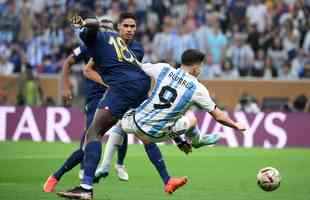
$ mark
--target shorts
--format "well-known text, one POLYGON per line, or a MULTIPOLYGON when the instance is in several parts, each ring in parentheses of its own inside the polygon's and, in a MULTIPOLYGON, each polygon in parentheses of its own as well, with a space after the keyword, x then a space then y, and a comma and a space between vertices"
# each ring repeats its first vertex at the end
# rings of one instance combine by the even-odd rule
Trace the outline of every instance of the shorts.
POLYGON ((183 116, 176 121, 173 126, 169 127, 162 131, 154 135, 149 134, 146 132, 136 123, 135 118, 135 111, 133 110, 129 110, 124 116, 120 122, 120 125, 122 129, 123 130, 127 133, 131 133, 135 135, 140 139, 143 141, 151 142, 155 143, 167 141, 184 134, 193 127, 193 126, 190 120, 191 120, 187 115, 183 116))
POLYGON ((122 83, 122 85, 118 86, 113 86, 109 87, 103 97, 100 101, 98 105, 99 110, 100 109, 107 109, 111 111, 113 117, 118 118, 116 119, 121 119, 127 110, 138 107, 144 100, 148 98, 148 92, 150 88, 150 83, 149 79, 143 79, 141 80, 133 81, 122 83))

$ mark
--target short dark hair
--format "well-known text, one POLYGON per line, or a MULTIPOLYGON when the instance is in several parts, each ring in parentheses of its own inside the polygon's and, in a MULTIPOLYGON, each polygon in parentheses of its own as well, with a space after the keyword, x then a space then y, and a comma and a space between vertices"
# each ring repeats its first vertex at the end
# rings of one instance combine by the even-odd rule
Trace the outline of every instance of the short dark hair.
POLYGON ((129 12, 122 12, 119 17, 118 23, 122 23, 125 19, 134 19, 132 20, 137 21, 137 19, 135 15, 133 13, 129 12))
POLYGON ((189 49, 185 51, 184 51, 181 57, 181 62, 183 65, 190 66, 194 64, 201 63, 205 58, 205 54, 196 49, 189 49))

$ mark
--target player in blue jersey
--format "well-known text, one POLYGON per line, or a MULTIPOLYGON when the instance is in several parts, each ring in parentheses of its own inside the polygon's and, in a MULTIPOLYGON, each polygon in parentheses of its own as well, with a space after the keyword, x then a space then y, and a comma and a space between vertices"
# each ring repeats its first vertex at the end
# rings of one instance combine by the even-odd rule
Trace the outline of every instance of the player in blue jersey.
MULTIPOLYGON (((88 50, 89 54, 93 59, 96 64, 95 68, 105 83, 109 86, 103 98, 99 103, 93 120, 87 132, 84 153, 84 177, 81 185, 66 192, 58 193, 58 195, 65 197, 79 199, 92 199, 93 194, 92 187, 93 179, 96 168, 100 159, 101 151, 101 146, 100 139, 104 133, 112 127, 122 116, 128 109, 136 107, 147 97, 147 93, 150 87, 150 79, 137 65, 137 56, 127 46, 123 39, 116 33, 98 31, 99 24, 97 20, 93 19, 89 19, 83 20, 80 16, 73 19, 75 25, 81 26, 80 38, 84 43, 88 50)), ((162 160, 160 152, 157 146, 153 144, 145 148, 154 165, 159 169, 159 173, 165 173, 165 166, 162 160)), ((168 183, 170 180, 169 174, 165 174, 168 183)), ((176 188, 178 183, 174 181, 176 188)))
MULTIPOLYGON (((86 116, 86 129, 89 127, 92 121, 98 104, 103 95, 106 90, 107 86, 95 82, 85 77, 84 83, 85 87, 84 89, 85 93, 85 107, 84 112, 86 116)), ((85 135, 85 131, 81 137, 80 148, 72 153, 63 165, 47 179, 43 187, 43 192, 52 192, 58 182, 65 173, 69 171, 78 164, 81 163, 81 170, 79 176, 82 180, 83 174, 83 170, 82 161, 84 153, 83 154, 82 148, 84 141, 85 135)), ((72 64, 73 65, 80 62, 84 62, 86 64, 90 59, 86 46, 82 44, 73 50, 72 54, 68 56, 64 63, 63 68, 64 94, 64 100, 66 104, 69 104, 72 98, 71 89, 71 84, 69 79, 69 75, 72 64)), ((105 27, 104 30, 107 31, 113 31, 113 24, 112 20, 107 17, 103 16, 98 18, 100 21, 101 27, 105 27)), ((119 155, 120 155, 118 160, 121 165, 125 157, 126 152, 127 148, 127 144, 123 143, 123 147, 119 148, 119 155)), ((137 53, 141 53, 138 50, 137 53)))

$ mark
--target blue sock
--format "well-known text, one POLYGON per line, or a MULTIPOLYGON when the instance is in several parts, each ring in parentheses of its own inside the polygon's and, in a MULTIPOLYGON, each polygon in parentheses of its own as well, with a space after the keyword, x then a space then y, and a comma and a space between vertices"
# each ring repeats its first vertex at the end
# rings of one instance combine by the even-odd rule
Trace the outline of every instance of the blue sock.
POLYGON ((83 159, 84 153, 82 149, 77 149, 79 150, 74 151, 61 167, 61 168, 56 171, 53 175, 57 180, 61 180, 60 179, 66 172, 70 170, 77 165, 83 161, 83 159))
POLYGON ((151 144, 144 145, 145 149, 146 152, 150 160, 153 164, 160 175, 165 185, 168 181, 169 181, 170 177, 166 168, 165 163, 163 159, 160 151, 157 145, 153 143, 149 143, 151 144))
POLYGON ((84 151, 84 177, 82 183, 85 184, 90 185, 90 187, 93 183, 93 180, 96 169, 99 162, 102 151, 102 146, 100 141, 98 140, 93 140, 88 143, 84 151))
MULTIPOLYGON (((86 132, 84 131, 80 140, 80 149, 83 149, 83 144, 84 146, 86 132)), ((80 169, 83 170, 84 169, 83 164, 83 159, 80 163, 80 169)))
POLYGON ((126 156, 128 143, 128 139, 127 134, 124 134, 123 136, 124 140, 123 138, 123 144, 119 146, 118 150, 118 154, 117 163, 119 165, 123 165, 124 163, 124 161, 126 156))

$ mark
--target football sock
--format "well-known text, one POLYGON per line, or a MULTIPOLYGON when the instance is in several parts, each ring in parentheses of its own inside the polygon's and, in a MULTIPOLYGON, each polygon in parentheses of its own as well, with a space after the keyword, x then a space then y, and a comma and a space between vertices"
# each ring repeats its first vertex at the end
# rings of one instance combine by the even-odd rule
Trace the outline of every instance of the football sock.
POLYGON ((81 162, 83 161, 83 159, 84 153, 82 149, 77 149, 79 150, 74 151, 61 167, 52 175, 58 180, 60 180, 63 175, 68 171, 70 170, 81 162))
POLYGON ((117 164, 120 165, 124 165, 124 161, 126 156, 128 143, 128 139, 127 134, 124 134, 123 141, 121 145, 120 145, 118 149, 118 153, 117 164))
POLYGON ((191 138, 192 142, 192 143, 197 144, 199 143, 200 134, 200 130, 196 127, 195 127, 188 129, 185 134, 187 137, 191 138))
POLYGON ((149 144, 145 144, 144 147, 147 154, 150 160, 153 164, 161 177, 165 185, 168 181, 169 181, 170 177, 166 168, 165 163, 163 159, 160 151, 158 147, 155 143, 151 143, 149 144))
POLYGON ((94 177, 95 171, 100 160, 101 153, 102 149, 101 142, 98 140, 92 140, 94 141, 90 141, 86 146, 84 152, 84 177, 82 183, 87 185, 92 186, 94 177))
MULTIPOLYGON (((80 149, 83 149, 83 144, 84 146, 86 132, 84 131, 81 138, 80 143, 80 149)), ((83 170, 84 169, 83 164, 83 159, 80 163, 80 169, 83 170)))
POLYGON ((114 154, 116 149, 117 149, 118 145, 122 144, 123 140, 123 136, 120 135, 120 134, 112 132, 110 132, 109 138, 106 144, 105 150, 103 156, 102 162, 99 168, 102 173, 108 173, 110 169, 112 160, 114 154))

